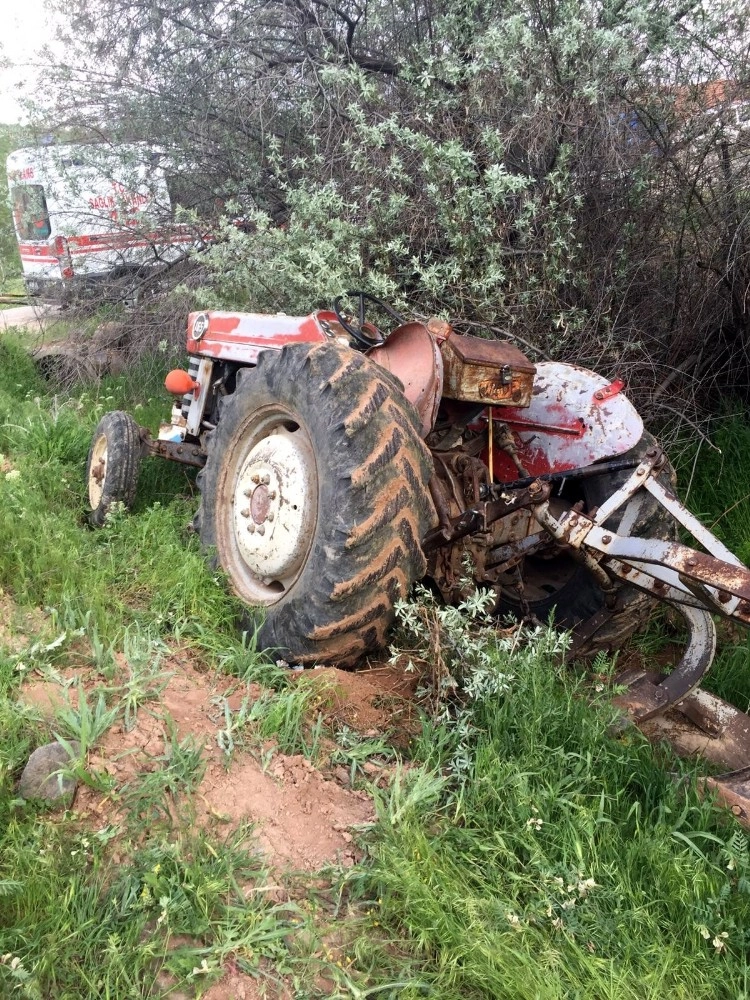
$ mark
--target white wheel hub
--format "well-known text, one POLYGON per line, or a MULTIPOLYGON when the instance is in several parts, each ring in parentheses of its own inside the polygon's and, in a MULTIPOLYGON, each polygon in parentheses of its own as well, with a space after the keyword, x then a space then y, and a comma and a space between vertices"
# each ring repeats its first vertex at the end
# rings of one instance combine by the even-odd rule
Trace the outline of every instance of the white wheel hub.
POLYGON ((317 501, 317 480, 314 458, 305 435, 279 428, 255 445, 248 454, 237 476, 233 502, 233 519, 236 542, 249 571, 265 585, 280 584, 285 590, 301 569, 310 545, 316 519, 317 501))
POLYGON ((93 444, 88 480, 88 489, 89 503, 92 510, 97 510, 102 498, 104 481, 106 475, 108 451, 106 434, 101 434, 93 444))

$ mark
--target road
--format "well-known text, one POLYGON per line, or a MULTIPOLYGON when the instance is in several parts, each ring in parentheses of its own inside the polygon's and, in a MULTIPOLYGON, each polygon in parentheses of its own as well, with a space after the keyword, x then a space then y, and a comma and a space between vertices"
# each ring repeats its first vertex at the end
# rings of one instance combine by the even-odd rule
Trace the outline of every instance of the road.
POLYGON ((9 328, 14 327, 40 332, 47 329, 54 321, 55 317, 59 311, 59 307, 51 305, 36 305, 15 307, 0 311, 0 332, 3 332, 9 328))

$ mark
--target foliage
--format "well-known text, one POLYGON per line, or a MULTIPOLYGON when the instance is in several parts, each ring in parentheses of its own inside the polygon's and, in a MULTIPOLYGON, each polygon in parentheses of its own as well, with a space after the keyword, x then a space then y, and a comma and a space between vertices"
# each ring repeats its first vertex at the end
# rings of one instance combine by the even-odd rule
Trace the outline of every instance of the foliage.
MULTIPOLYGON (((0 291, 5 290, 8 282, 20 273, 20 260, 14 231, 10 205, 3 184, 3 193, 0 197, 0 291)), ((9 153, 16 148, 21 140, 21 134, 18 128, 10 126, 0 125, 0 163, 3 169, 9 153)))
POLYGON ((216 237, 203 259, 213 277, 200 294, 204 304, 304 313, 345 288, 360 285, 393 299, 403 310, 442 314, 537 345, 537 355, 570 356, 606 371, 628 365, 634 390, 643 396, 656 387, 661 413, 672 416, 666 386, 694 390, 694 379, 711 384, 701 401, 715 404, 715 384, 748 380, 742 347, 747 335, 747 128, 736 120, 747 104, 745 17, 730 3, 544 3, 428 2, 331 5, 323 1, 226 3, 169 0, 145 17, 140 3, 118 0, 115 18, 109 0, 75 0, 64 4, 68 53, 52 75, 61 86, 38 112, 40 128, 59 127, 69 136, 151 141, 167 150, 203 190, 202 203, 216 237), (216 229, 217 205, 226 223, 216 229))

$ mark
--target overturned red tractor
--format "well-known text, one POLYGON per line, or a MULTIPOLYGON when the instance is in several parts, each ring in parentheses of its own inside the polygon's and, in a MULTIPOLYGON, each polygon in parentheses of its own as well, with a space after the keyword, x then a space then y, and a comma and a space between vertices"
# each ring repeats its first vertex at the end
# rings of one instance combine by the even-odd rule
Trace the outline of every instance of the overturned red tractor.
MULTIPOLYGON (((332 307, 301 318, 212 311, 190 314, 187 334, 188 370, 171 372, 165 385, 178 399, 157 440, 123 411, 105 414, 94 434, 87 469, 91 524, 102 524, 113 503, 133 503, 141 458, 152 454, 200 468, 197 530, 246 605, 265 609, 259 642, 292 663, 350 665, 385 643, 395 606, 416 580, 428 577, 447 603, 460 599, 468 565, 476 585, 495 591, 497 613, 556 620, 573 631, 574 650, 581 655, 617 647, 644 623, 655 599, 669 603, 683 615, 690 635, 684 655, 668 676, 641 671, 622 679, 629 686, 620 703, 641 726, 651 720, 688 752, 712 744, 710 755, 736 768, 750 760, 750 719, 697 689, 715 653, 715 614, 750 624, 750 571, 677 500, 668 460, 623 392, 623 384, 571 365, 548 361, 534 366, 510 343, 459 335, 444 320, 406 321, 388 305, 361 291, 338 297, 332 307), (388 316, 393 329, 387 335, 365 317, 367 311, 388 316), (702 552, 677 542, 678 524, 695 538, 702 552)), ((745 809, 740 773, 723 783, 722 792, 745 809)))

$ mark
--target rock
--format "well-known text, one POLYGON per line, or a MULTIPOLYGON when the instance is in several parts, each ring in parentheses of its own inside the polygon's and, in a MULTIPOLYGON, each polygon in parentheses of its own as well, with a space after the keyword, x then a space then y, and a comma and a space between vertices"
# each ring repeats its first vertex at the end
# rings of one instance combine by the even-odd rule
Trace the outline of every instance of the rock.
MULTIPOLYGON (((70 758, 65 748, 59 743, 55 742, 38 748, 32 753, 21 776, 18 789, 19 795, 25 799, 43 800, 53 804, 68 807, 72 804, 77 785, 75 779, 57 773, 70 763, 70 758)), ((70 746, 75 753, 79 751, 79 744, 75 741, 70 741, 70 746)))

